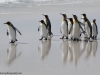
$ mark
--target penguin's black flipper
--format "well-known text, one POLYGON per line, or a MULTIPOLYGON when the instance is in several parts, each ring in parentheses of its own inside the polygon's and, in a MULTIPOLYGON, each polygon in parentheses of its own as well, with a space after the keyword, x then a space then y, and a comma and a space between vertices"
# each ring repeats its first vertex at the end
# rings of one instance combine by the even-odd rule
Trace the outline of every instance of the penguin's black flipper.
POLYGON ((38 32, 40 29, 40 25, 38 28, 38 32))
POLYGON ((90 30, 90 36, 92 39, 92 27, 90 21, 87 19, 90 30))
POLYGON ((21 36, 22 35, 20 31, 16 28, 16 32, 17 30, 21 36))
POLYGON ((81 23, 83 22, 78 21, 81 25, 85 26, 85 24, 81 23))
POLYGON ((96 23, 95 24, 97 33, 98 35, 98 28, 96 23))
POLYGON ((7 37, 9 34, 7 30, 7 32, 7 37))
POLYGON ((79 21, 79 25, 82 31, 82 33, 86 34, 84 33, 86 33, 80 24, 80 23, 79 21))
POLYGON ((70 34, 73 28, 73 24, 70 29, 69 34, 70 34))

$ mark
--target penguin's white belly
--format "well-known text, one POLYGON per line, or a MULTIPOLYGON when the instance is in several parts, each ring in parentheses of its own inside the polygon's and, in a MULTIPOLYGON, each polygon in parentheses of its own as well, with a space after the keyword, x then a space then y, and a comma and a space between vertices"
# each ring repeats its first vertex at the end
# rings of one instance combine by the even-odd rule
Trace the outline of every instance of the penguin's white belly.
POLYGON ((14 41, 16 40, 16 35, 14 29, 10 26, 8 26, 8 28, 9 38, 14 41))
POLYGON ((63 22, 62 21, 61 28, 62 35, 67 37, 68 35, 68 30, 66 29, 68 29, 66 24, 67 23, 63 22))
POLYGON ((90 29, 88 25, 85 25, 86 36, 87 35, 89 38, 90 34, 90 29))
POLYGON ((78 40, 80 33, 80 29, 78 24, 74 24, 73 26, 72 35, 73 38, 77 38, 78 40))
POLYGON ((92 36, 97 36, 96 27, 95 25, 92 25, 92 36))
POLYGON ((45 25, 41 26, 41 29, 40 33, 41 37, 47 38, 47 30, 45 26, 43 26, 45 25))

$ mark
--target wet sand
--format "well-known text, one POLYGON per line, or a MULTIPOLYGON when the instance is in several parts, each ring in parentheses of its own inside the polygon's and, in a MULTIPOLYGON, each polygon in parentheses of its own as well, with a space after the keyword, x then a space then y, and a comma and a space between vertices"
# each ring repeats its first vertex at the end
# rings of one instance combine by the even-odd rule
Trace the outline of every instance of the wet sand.
POLYGON ((81 17, 81 15, 79 14, 86 13, 90 21, 94 20, 92 19, 97 19, 98 31, 100 27, 99 25, 100 23, 99 18, 100 20, 99 13, 100 10, 93 9, 93 10, 81 10, 73 11, 75 10, 69 11, 50 11, 52 12, 47 11, 43 12, 44 11, 38 12, 29 13, 5 14, 0 14, 0 37, 0 48, 0 72, 22 72, 22 75, 45 75, 67 75, 65 74, 74 75, 99 75, 100 63, 100 53, 99 49, 100 49, 99 45, 100 39, 100 35, 99 33, 97 42, 95 39, 93 42, 86 42, 82 41, 76 42, 71 41, 73 42, 67 40, 63 41, 59 39, 61 37, 60 30, 61 20, 62 16, 58 13, 65 13, 69 16, 67 17, 72 17, 72 14, 77 14, 79 21, 81 17), (37 29, 39 25, 39 21, 44 18, 42 15, 43 14, 48 14, 52 24, 52 31, 54 35, 51 40, 43 41, 39 41, 40 36, 39 35, 38 29, 37 29), (16 27, 22 32, 22 36, 21 36, 18 34, 17 33, 18 42, 15 43, 17 44, 9 44, 10 40, 8 38, 6 34, 7 28, 3 23, 7 22, 5 21, 11 21, 14 25, 16 27))

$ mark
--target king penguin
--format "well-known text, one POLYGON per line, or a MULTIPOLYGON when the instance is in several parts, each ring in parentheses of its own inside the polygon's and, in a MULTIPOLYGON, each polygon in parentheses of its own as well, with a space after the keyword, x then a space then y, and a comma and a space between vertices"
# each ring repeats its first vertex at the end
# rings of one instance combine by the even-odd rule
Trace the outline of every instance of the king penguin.
POLYGON ((40 27, 39 25, 38 31, 41 30, 40 33, 41 39, 38 40, 42 40, 44 37, 46 41, 48 36, 46 35, 48 34, 47 31, 47 26, 43 20, 40 20, 42 21, 38 21, 40 22, 40 27))
POLYGON ((87 19, 87 22, 89 26, 90 30, 90 38, 92 38, 92 27, 90 22, 87 17, 85 13, 80 15, 82 15, 82 18, 86 18, 82 20, 84 21, 83 22, 85 23, 85 19, 87 19))
POLYGON ((7 36, 8 34, 11 41, 10 43, 15 43, 16 40, 17 42, 16 35, 16 31, 18 31, 20 35, 22 35, 20 31, 15 27, 14 26, 10 21, 7 22, 3 24, 7 24, 7 29, 8 27, 7 32, 7 36))
POLYGON ((65 36, 67 40, 68 38, 68 23, 66 19, 67 18, 66 14, 63 14, 59 13, 63 16, 61 26, 60 30, 62 35, 62 38, 59 39, 64 39, 65 36))
POLYGON ((98 32, 98 28, 96 23, 96 19, 95 18, 91 24, 92 26, 92 38, 95 39, 97 38, 98 32))
POLYGON ((49 37, 50 36, 54 34, 51 32, 51 23, 49 19, 48 15, 41 14, 44 16, 45 16, 44 21, 46 23, 48 30, 49 37))
POLYGON ((83 18, 85 22, 85 30, 86 34, 85 32, 86 38, 90 39, 91 32, 90 29, 88 21, 86 18, 83 18))
POLYGON ((81 35, 81 33, 80 28, 83 32, 84 34, 85 32, 82 27, 81 25, 82 23, 78 21, 77 16, 72 14, 73 16, 73 25, 72 25, 70 30, 69 33, 69 34, 72 33, 73 40, 79 40, 79 39, 81 35))

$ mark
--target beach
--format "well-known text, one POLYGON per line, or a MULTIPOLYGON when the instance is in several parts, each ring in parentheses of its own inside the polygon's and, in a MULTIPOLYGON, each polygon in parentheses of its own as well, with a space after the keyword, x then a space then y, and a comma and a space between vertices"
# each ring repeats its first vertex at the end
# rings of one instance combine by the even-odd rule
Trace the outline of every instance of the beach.
POLYGON ((58 1, 58 4, 55 3, 57 2, 51 2, 51 4, 50 5, 48 1, 46 6, 46 3, 43 2, 42 4, 38 3, 38 4, 34 6, 35 5, 31 3, 19 4, 15 4, 11 3, 10 6, 7 4, 1 4, 0 7, 1 10, 0 11, 0 35, 0 48, 0 72, 4 73, 5 72, 9 72, 14 73, 12 72, 22 73, 17 75, 59 75, 63 74, 63 75, 67 74, 72 75, 99 75, 100 71, 99 73, 100 65, 99 66, 100 61, 99 59, 100 55, 99 46, 100 38, 99 39, 100 35, 99 32, 98 34, 97 40, 93 40, 92 42, 78 41, 80 42, 67 40, 64 41, 60 40, 61 35, 60 31, 60 27, 62 18, 63 17, 59 14, 62 13, 66 14, 68 18, 72 17, 72 14, 74 14, 78 16, 78 20, 81 20, 81 15, 82 13, 86 13, 89 20, 90 20, 91 23, 93 19, 96 19, 97 24, 98 28, 98 32, 100 27, 99 25, 100 23, 99 19, 100 19, 99 15, 100 7, 99 2, 100 1, 96 0, 96 4, 92 2, 90 4, 89 2, 83 3, 79 2, 77 3, 73 3, 69 2, 69 4, 57 5, 61 2, 58 1), (40 33, 38 32, 38 28, 40 24, 39 21, 45 18, 44 17, 44 16, 41 14, 45 14, 49 15, 52 27, 52 31, 54 35, 52 38, 46 41, 39 41, 40 37, 40 33), (17 32, 17 37, 18 41, 14 44, 9 44, 10 40, 7 35, 6 33, 7 31, 7 27, 4 23, 8 21, 11 21, 15 27, 19 29, 21 31, 22 35, 21 37, 17 32), (62 46, 66 48, 63 49, 62 46))

